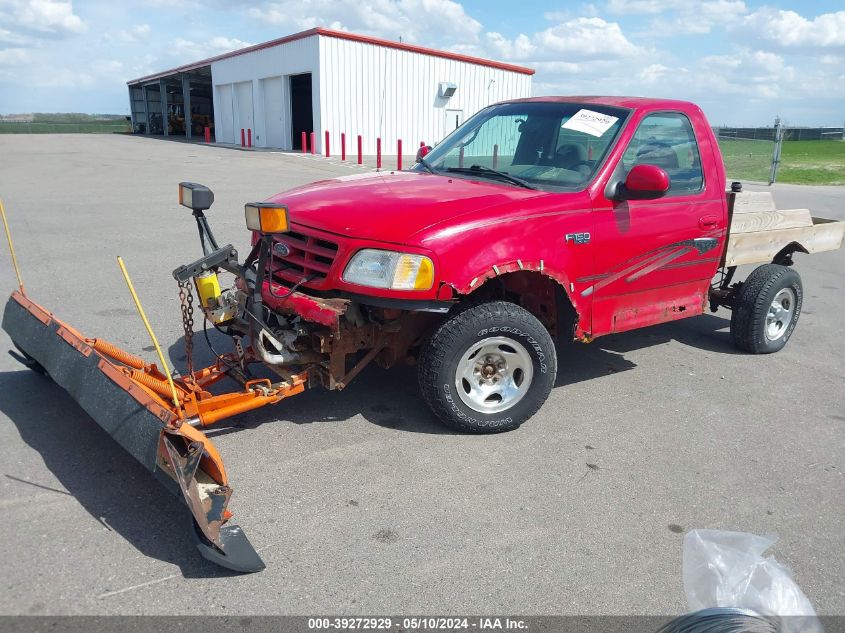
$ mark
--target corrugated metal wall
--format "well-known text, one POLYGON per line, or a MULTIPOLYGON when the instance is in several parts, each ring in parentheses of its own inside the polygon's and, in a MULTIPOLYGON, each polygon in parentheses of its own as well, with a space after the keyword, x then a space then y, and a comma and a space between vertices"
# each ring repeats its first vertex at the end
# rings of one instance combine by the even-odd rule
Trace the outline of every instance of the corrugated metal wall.
POLYGON ((331 135, 334 152, 338 150, 341 131, 346 133, 348 151, 355 146, 357 134, 363 135, 364 153, 373 154, 376 150, 376 138, 381 136, 383 153, 396 154, 396 139, 403 139, 403 153, 413 154, 421 141, 434 145, 453 129, 446 127, 446 110, 461 110, 465 120, 482 108, 497 101, 531 96, 531 75, 365 43, 320 36, 321 87, 320 120, 331 135), (442 81, 457 85, 456 93, 449 100, 439 98, 439 85, 442 81))
POLYGON ((332 154, 340 154, 340 133, 347 133, 347 156, 354 156, 358 134, 362 135, 364 154, 375 154, 377 137, 382 138, 382 150, 385 155, 395 155, 397 138, 403 140, 403 153, 413 154, 421 140, 433 145, 452 130, 446 123, 447 109, 453 122, 456 112, 463 121, 485 106, 498 101, 531 96, 531 75, 366 43, 319 35, 313 36, 214 62, 211 67, 215 98, 215 124, 218 142, 240 143, 240 127, 254 124, 253 137, 256 147, 274 147, 278 142, 278 110, 264 112, 268 103, 280 104, 283 115, 281 149, 290 149, 292 145, 290 90, 289 76, 307 72, 312 74, 313 123, 319 153, 324 151, 324 132, 330 131, 332 154), (439 98, 440 82, 450 82, 458 87, 450 99, 439 98), (242 82, 252 82, 251 100, 247 98, 247 89, 242 82), (283 91, 281 95, 264 95, 267 89, 283 91), (239 112, 251 107, 252 112, 239 112))

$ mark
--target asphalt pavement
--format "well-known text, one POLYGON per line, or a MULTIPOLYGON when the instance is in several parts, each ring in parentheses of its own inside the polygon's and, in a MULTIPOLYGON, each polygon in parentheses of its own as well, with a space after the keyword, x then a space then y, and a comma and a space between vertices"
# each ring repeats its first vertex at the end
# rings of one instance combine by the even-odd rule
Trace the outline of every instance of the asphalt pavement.
MULTIPOLYGON (((209 431, 223 455, 235 490, 230 507, 268 567, 254 575, 235 575, 203 561, 193 548, 187 511, 50 380, 27 370, 4 352, 0 358, 0 507, 4 516, 0 610, 4 614, 677 614, 686 610, 681 571, 682 535, 695 527, 780 535, 771 553, 793 570, 796 580, 822 615, 845 615, 845 251, 795 258, 805 289, 804 313, 785 350, 765 357, 738 353, 730 343, 727 311, 561 348, 558 384, 537 416, 516 432, 481 437, 453 434, 437 423, 417 393, 415 369, 368 369, 343 392, 312 391, 209 431)), ((179 305, 171 270, 201 254, 191 212, 177 205, 177 182, 202 182, 214 190, 217 202, 208 214, 219 241, 247 249, 242 204, 309 181, 363 171, 336 161, 266 152, 250 152, 116 135, 0 136, 0 194, 7 207, 28 294, 89 336, 100 336, 153 360, 150 344, 132 305, 114 258, 122 254, 155 330, 177 366, 184 366, 179 305)), ((779 207, 808 207, 817 215, 845 219, 845 188, 774 186, 779 207)), ((0 289, 10 290, 16 285, 4 248, 0 256, 0 289)), ((11 346, 3 331, 0 351, 11 346)))

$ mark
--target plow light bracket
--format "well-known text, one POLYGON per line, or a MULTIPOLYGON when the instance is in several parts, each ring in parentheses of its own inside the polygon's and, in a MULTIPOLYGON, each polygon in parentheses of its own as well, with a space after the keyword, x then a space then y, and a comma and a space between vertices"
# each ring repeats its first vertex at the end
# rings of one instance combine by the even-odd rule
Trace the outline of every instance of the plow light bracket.
POLYGON ((287 208, 274 203, 249 203, 245 205, 245 216, 247 229, 265 234, 284 233, 289 230, 289 225, 287 208))
POLYGON ((212 205, 214 201, 214 193, 207 187, 198 183, 182 182, 179 185, 179 204, 195 211, 203 211, 209 209, 212 205))

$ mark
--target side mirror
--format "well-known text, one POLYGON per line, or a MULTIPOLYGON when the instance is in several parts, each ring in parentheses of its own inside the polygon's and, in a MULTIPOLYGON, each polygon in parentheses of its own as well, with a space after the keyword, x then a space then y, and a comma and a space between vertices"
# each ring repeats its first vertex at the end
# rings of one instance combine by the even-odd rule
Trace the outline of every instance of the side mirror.
POLYGON ((416 155, 415 162, 420 162, 422 158, 423 158, 432 150, 432 146, 426 145, 421 147, 417 150, 416 155))
POLYGON ((653 199, 661 197, 670 189, 670 178, 664 169, 654 165, 640 164, 633 167, 628 174, 624 182, 617 187, 616 199, 653 199))

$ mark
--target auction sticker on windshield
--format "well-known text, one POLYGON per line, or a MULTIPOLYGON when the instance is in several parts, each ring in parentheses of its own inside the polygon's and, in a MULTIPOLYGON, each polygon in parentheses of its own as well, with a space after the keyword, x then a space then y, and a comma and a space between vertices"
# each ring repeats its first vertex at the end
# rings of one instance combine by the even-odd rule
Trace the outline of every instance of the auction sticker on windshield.
POLYGON ((597 137, 601 137, 619 118, 586 109, 581 109, 567 121, 561 125, 562 128, 582 132, 597 137))

